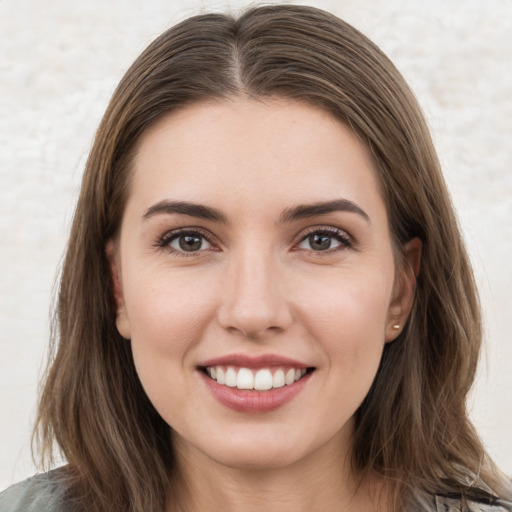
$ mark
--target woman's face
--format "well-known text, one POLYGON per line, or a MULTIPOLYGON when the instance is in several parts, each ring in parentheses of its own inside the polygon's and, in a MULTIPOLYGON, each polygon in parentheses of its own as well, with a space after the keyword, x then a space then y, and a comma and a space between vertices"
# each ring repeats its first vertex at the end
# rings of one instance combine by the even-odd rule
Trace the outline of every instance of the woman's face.
POLYGON ((276 467, 307 460, 317 454, 350 449, 354 415, 374 380, 384 345, 397 336, 410 307, 414 277, 396 279, 386 208, 378 187, 369 154, 355 134, 324 111, 296 102, 276 99, 266 102, 235 99, 222 102, 197 104, 170 115, 143 135, 134 163, 133 178, 118 243, 110 246, 119 310, 117 323, 120 334, 131 341, 136 369, 149 399, 174 432, 174 442, 191 453, 233 467, 276 467))

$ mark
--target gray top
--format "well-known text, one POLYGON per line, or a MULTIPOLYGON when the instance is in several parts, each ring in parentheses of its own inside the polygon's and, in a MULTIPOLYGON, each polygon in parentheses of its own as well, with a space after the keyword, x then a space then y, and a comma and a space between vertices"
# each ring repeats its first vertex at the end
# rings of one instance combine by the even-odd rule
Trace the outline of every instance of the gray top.
POLYGON ((26 480, 11 486, 0 494, 0 512, 66 512, 70 509, 65 506, 58 481, 53 477, 55 471, 36 475, 26 480))
MULTIPOLYGON (((69 512, 70 508, 65 502, 57 479, 53 476, 57 472, 52 472, 36 475, 7 489, 0 494, 0 512, 69 512)), ((435 496, 432 502, 431 512, 512 512, 512 503, 507 501, 499 500, 492 505, 469 500, 465 508, 460 499, 439 496, 435 496)))
POLYGON ((492 505, 469 500, 466 500, 466 506, 463 506, 461 499, 437 496, 435 497, 436 507, 433 511, 440 512, 512 512, 512 503, 504 500, 498 500, 492 505))

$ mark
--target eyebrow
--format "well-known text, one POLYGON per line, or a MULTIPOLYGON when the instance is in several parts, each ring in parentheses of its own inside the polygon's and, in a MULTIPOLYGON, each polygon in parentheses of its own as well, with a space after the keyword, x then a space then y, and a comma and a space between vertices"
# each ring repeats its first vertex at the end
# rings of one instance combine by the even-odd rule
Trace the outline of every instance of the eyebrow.
POLYGON ((280 223, 289 223, 298 220, 314 216, 327 214, 339 211, 354 213, 360 216, 371 224, 370 218, 367 213, 352 201, 345 199, 337 199, 331 201, 300 205, 285 210, 280 217, 280 223))
MULTIPOLYGON (((280 216, 279 220, 279 224, 284 224, 319 215, 323 215, 339 211, 354 213, 360 216, 369 223, 371 223, 370 219, 367 213, 353 202, 346 199, 336 199, 331 201, 300 205, 290 208, 285 209, 280 216)), ((225 224, 229 224, 228 217, 222 212, 215 208, 190 202, 163 200, 147 209, 143 216, 144 221, 159 214, 178 214, 190 216, 225 224)))
POLYGON ((229 223, 228 219, 221 211, 214 208, 189 202, 164 200, 159 202, 147 209, 142 218, 146 220, 158 214, 181 214, 221 223, 227 224, 229 223))

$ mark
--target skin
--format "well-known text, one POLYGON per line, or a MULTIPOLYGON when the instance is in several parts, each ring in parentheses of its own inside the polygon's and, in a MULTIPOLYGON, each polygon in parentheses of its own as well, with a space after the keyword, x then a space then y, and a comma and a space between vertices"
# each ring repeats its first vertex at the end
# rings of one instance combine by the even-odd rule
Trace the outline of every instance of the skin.
POLYGON ((411 266, 399 273, 395 267, 385 204, 379 190, 372 160, 363 144, 352 131, 325 112, 304 104, 280 99, 260 101, 238 98, 217 102, 196 104, 166 117, 142 136, 134 162, 132 182, 118 240, 109 244, 118 308, 117 327, 122 336, 131 341, 136 369, 151 402, 173 430, 172 437, 181 477, 183 510, 255 511, 374 510, 371 496, 383 490, 376 482, 361 481, 351 470, 349 461, 354 427, 353 416, 373 382, 385 343, 396 339, 411 309, 420 251, 419 241, 413 239, 404 249, 411 266), (252 355, 275 354, 293 358, 315 368, 302 392, 276 411, 254 414, 233 411, 218 402, 206 387, 197 366, 204 360, 235 353, 252 355), (283 212, 296 206, 342 199, 349 201, 365 212, 337 211, 282 222, 283 212), (147 211, 164 201, 188 201, 220 210, 226 223, 181 213, 147 211), (175 229, 200 229, 199 249, 189 252, 181 251, 175 229), (326 250, 315 250, 308 235, 321 229, 332 246, 326 250))

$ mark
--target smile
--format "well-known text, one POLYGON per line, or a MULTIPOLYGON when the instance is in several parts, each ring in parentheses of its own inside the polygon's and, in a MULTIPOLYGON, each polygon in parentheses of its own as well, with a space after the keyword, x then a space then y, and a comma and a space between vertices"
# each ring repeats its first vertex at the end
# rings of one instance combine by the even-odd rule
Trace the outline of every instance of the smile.
POLYGON ((308 370, 306 368, 274 367, 255 369, 251 369, 244 367, 222 366, 207 366, 204 370, 209 377, 221 385, 242 390, 247 390, 266 391, 291 385, 306 375, 308 370))
POLYGON ((274 354, 251 356, 244 354, 232 354, 202 362, 197 368, 198 373, 206 387, 216 400, 224 406, 238 412, 255 414, 271 412, 294 400, 305 388, 315 372, 316 368, 290 358, 274 354))

